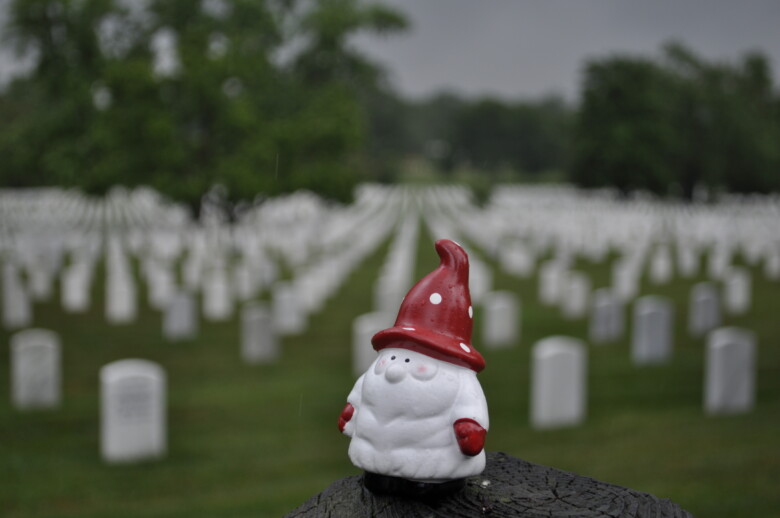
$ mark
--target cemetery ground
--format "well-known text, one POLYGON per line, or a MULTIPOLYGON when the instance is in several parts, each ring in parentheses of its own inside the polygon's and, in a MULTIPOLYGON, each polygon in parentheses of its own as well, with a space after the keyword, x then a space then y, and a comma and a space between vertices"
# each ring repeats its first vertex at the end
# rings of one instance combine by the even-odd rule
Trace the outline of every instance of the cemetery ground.
MULTIPOLYGON (((34 305, 34 326, 58 331, 63 348, 63 404, 59 410, 18 412, 11 407, 8 380, 10 331, 0 331, 5 348, 0 363, 5 382, 0 385, 0 512, 3 517, 101 517, 282 516, 337 479, 358 473, 347 457, 348 439, 338 433, 335 422, 354 381, 351 368, 351 320, 371 308, 372 287, 387 250, 387 243, 363 262, 321 312, 312 316, 306 333, 283 338, 281 358, 276 365, 251 366, 240 361, 238 312, 225 323, 202 323, 196 340, 168 344, 161 335, 161 315, 146 305, 146 294, 141 290, 138 320, 131 324, 111 326, 104 319, 101 283, 94 283, 90 311, 79 316, 62 313, 57 292, 48 303, 34 305), (106 465, 99 454, 99 369, 110 361, 137 357, 157 362, 166 370, 168 381, 168 453, 165 459, 133 465, 106 465)), ((588 346, 588 411, 582 427, 537 431, 529 426, 529 367, 531 346, 544 336, 567 335, 587 339, 587 320, 565 321, 557 308, 542 307, 537 301, 537 278, 517 279, 495 269, 494 288, 518 293, 522 302, 521 343, 509 349, 490 350, 480 344, 480 309, 476 306, 473 344, 484 354, 488 366, 479 376, 489 404, 491 420, 487 448, 674 500, 698 517, 780 517, 780 321, 780 284, 766 280, 760 270, 753 269, 753 309, 743 317, 726 316, 723 323, 754 330, 758 344, 757 401, 751 413, 725 417, 707 417, 701 408, 705 338, 691 339, 686 331, 689 290, 702 277, 653 286, 643 284, 642 293, 669 296, 675 305, 673 358, 668 364, 642 367, 632 366, 629 348, 630 331, 616 344, 588 346)), ((421 231, 415 280, 432 270, 438 262, 426 230, 421 231)), ((595 289, 609 284, 609 266, 579 261, 576 268, 589 274, 595 289)))

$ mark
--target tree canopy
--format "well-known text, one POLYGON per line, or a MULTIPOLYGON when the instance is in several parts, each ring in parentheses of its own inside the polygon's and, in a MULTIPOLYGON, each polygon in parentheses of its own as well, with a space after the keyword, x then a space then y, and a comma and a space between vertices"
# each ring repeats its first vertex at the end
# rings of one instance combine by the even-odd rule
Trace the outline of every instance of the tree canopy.
POLYGON ((746 193, 780 191, 780 98, 774 90, 768 60, 759 53, 748 54, 737 64, 707 62, 680 44, 672 43, 666 46, 661 60, 616 56, 590 62, 586 68, 582 92, 583 96, 575 127, 572 180, 584 187, 614 186, 624 192, 640 189, 663 195, 680 195, 691 199, 697 187, 746 193))
POLYGON ((304 187, 334 198, 348 198, 361 173, 355 158, 363 145, 367 116, 357 94, 379 82, 382 70, 349 45, 349 38, 360 32, 387 34, 405 29, 406 21, 401 14, 385 6, 354 0, 151 0, 133 3, 116 0, 14 0, 4 37, 23 55, 33 54, 36 63, 29 75, 15 79, 0 97, 0 153, 4 158, 1 181, 8 186, 49 185, 74 185, 99 193, 116 184, 148 184, 178 198, 195 201, 216 181, 225 185, 234 197, 251 197, 258 193, 272 195, 304 187))

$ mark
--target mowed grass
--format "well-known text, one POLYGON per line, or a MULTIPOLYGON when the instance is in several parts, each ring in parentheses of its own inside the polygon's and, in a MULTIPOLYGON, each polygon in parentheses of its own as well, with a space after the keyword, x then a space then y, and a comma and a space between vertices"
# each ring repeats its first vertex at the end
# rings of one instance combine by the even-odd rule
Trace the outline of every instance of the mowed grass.
MULTIPOLYGON (((144 290, 139 290, 140 316, 132 325, 110 326, 103 319, 102 283, 94 285, 91 311, 82 315, 63 314, 57 301, 35 305, 33 325, 58 331, 64 347, 64 402, 57 411, 18 412, 10 407, 8 342, 11 332, 0 331, 4 352, 0 359, 0 466, 0 517, 181 517, 204 516, 247 517, 282 516, 337 479, 359 473, 347 458, 348 439, 338 433, 335 422, 354 381, 350 368, 352 318, 372 310, 373 284, 386 253, 386 244, 356 270, 321 313, 312 316, 306 334, 284 338, 282 359, 277 365, 251 366, 243 364, 238 354, 238 317, 221 324, 203 322, 197 341, 169 344, 161 336, 161 316, 147 307, 144 290), (99 368, 107 363, 123 358, 144 358, 161 363, 168 375, 169 452, 164 460, 124 466, 105 465, 99 455, 99 368)), ((480 345, 480 307, 476 308, 473 344, 486 356, 487 368, 479 375, 489 403, 491 419, 487 448, 671 499, 700 517, 780 517, 780 323, 780 283, 768 281, 755 269, 753 309, 747 316, 725 318, 725 324, 751 328, 759 338, 757 406, 750 414, 727 417, 706 417, 702 410, 704 340, 686 336, 687 295, 696 278, 660 286, 643 285, 643 293, 671 296, 675 307, 675 352, 670 364, 636 369, 630 362, 628 338, 611 345, 589 345, 588 418, 581 427, 538 432, 529 427, 529 359, 532 344, 549 335, 587 336, 586 321, 565 322, 556 309, 538 305, 536 278, 520 280, 495 271, 494 288, 513 291, 522 298, 522 337, 517 347, 491 351, 480 345)), ((429 235, 421 232, 417 279, 439 264, 429 235)), ((577 264, 577 268, 590 274, 596 288, 608 284, 608 264, 577 264)))

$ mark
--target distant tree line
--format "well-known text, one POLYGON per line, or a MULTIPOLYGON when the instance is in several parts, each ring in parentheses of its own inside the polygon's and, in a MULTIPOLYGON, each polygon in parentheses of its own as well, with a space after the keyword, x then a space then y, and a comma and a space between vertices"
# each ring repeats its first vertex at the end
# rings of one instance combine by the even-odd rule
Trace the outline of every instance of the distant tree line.
POLYGON ((118 0, 11 0, 9 21, 1 37, 34 63, 30 74, 14 79, 0 96, 0 186, 64 185, 99 193, 115 185, 150 185, 171 196, 194 204, 213 184, 222 184, 232 198, 250 199, 258 194, 271 196, 304 187, 330 198, 347 199, 359 181, 393 182, 401 178, 411 159, 426 161, 445 179, 467 170, 489 182, 545 178, 550 171, 583 187, 614 187, 627 194, 636 190, 690 198, 698 186, 742 192, 780 191, 780 102, 766 57, 755 52, 736 64, 709 63, 678 44, 668 45, 660 59, 614 56, 589 62, 585 69, 579 107, 553 97, 530 101, 489 98, 470 99, 449 93, 413 100, 402 98, 387 82, 382 69, 358 51, 349 39, 358 33, 394 34, 408 27, 404 15, 383 5, 356 0, 149 0, 141 3, 118 0))
POLYGON ((625 194, 643 190, 657 195, 691 199, 699 187, 711 192, 763 193, 780 191, 780 96, 773 83, 769 61, 760 53, 747 54, 737 63, 708 62, 678 43, 669 43, 660 59, 616 56, 590 61, 584 71, 580 105, 573 108, 555 97, 526 103, 487 98, 469 100, 445 94, 422 101, 406 102, 391 96, 373 104, 373 137, 376 143, 375 156, 401 152, 431 158, 446 172, 463 166, 474 168, 484 176, 494 180, 531 179, 550 170, 584 188, 611 187, 625 194))
POLYGON ((577 184, 584 187, 615 187, 625 193, 640 190, 692 199, 697 187, 743 193, 780 191, 780 95, 775 91, 768 59, 759 53, 748 54, 737 64, 707 62, 680 44, 671 43, 665 47, 662 60, 622 57, 612 57, 591 62, 586 68, 581 103, 576 120, 570 177, 577 184))
POLYGON ((450 93, 443 93, 420 100, 405 100, 385 90, 369 100, 371 156, 379 158, 376 173, 378 177, 394 178, 393 172, 382 171, 381 167, 400 168, 399 161, 406 157, 423 157, 437 166, 445 177, 458 168, 468 168, 495 180, 529 179, 550 171, 563 171, 568 162, 574 111, 558 97, 550 97, 537 101, 508 101, 496 98, 469 99, 450 93))

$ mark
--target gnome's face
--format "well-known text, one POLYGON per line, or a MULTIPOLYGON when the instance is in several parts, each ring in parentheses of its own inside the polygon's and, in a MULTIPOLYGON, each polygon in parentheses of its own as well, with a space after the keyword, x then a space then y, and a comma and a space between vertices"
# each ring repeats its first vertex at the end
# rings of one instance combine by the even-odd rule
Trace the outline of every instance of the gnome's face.
POLYGON ((381 350, 375 362, 366 374, 364 381, 363 395, 365 402, 377 409, 386 417, 414 416, 421 417, 436 415, 448 408, 453 402, 458 392, 458 371, 462 368, 405 348, 386 348, 381 350))

